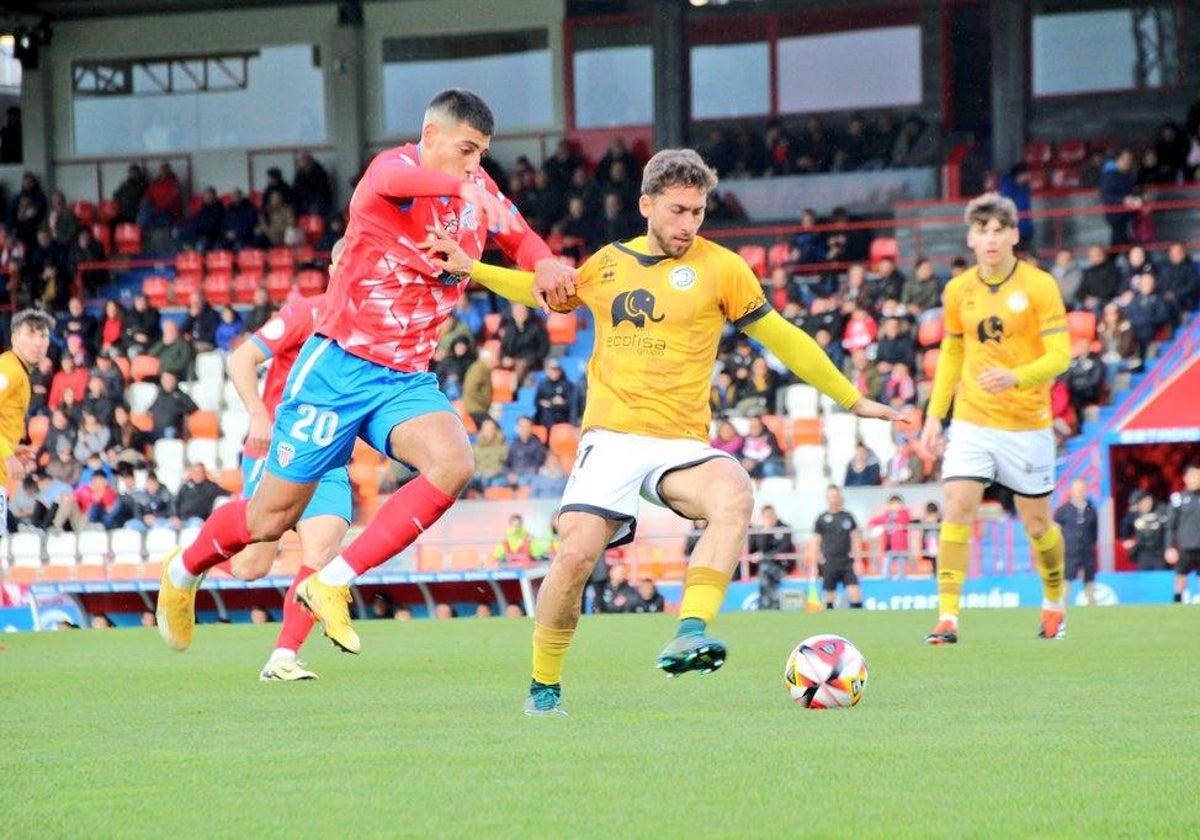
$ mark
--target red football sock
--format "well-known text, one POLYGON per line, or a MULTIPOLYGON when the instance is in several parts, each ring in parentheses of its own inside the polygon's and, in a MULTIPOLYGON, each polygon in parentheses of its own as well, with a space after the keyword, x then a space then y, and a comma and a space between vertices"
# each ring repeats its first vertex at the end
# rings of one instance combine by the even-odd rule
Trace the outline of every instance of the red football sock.
POLYGON ((276 649, 285 649, 298 652, 314 625, 314 620, 310 612, 296 600, 296 589, 301 582, 315 571, 305 566, 301 566, 284 597, 282 626, 275 645, 276 649))
POLYGON ((409 546, 425 530, 438 520, 454 503, 455 497, 448 495, 433 485, 423 476, 418 476, 394 493, 380 509, 372 522, 341 554, 357 575, 382 564, 409 546))
POLYGON ((183 551, 182 557, 184 568, 192 575, 199 576, 224 560, 229 559, 251 543, 246 514, 248 500, 236 500, 220 506, 206 520, 195 542, 183 551))

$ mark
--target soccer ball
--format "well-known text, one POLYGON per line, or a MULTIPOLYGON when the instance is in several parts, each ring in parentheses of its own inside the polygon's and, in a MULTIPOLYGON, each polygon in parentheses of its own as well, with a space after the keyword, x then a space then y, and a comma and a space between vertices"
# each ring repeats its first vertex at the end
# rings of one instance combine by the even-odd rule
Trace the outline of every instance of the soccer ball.
POLYGON ((794 648, 787 659, 784 674, 785 684, 795 702, 810 709, 846 708, 859 704, 867 681, 867 669, 866 660, 856 646, 843 637, 829 634, 820 634, 805 639, 794 648))

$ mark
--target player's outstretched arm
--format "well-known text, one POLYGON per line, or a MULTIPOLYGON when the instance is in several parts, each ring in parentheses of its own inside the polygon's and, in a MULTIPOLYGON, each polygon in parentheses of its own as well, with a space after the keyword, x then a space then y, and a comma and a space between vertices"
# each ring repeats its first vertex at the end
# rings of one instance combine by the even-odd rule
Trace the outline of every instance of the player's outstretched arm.
POLYGON ((574 295, 574 286, 572 282, 570 296, 560 299, 551 299, 548 307, 546 295, 539 295, 538 279, 536 273, 500 267, 472 260, 455 240, 439 229, 430 227, 428 238, 421 245, 436 268, 456 275, 467 276, 506 299, 536 308, 552 308, 559 312, 569 311, 579 305, 579 301, 574 295))
POLYGON ((268 411, 259 394, 257 370, 260 365, 267 361, 268 356, 256 340, 252 338, 243 342, 228 358, 227 369, 230 379, 250 416, 250 423, 248 441, 254 447, 264 451, 270 446, 271 424, 268 411))
POLYGON ((849 380, 839 371, 819 345, 803 331, 787 321, 777 312, 772 310, 744 328, 744 332, 771 350, 794 374, 810 384, 842 406, 861 417, 895 421, 901 419, 901 413, 895 409, 863 397, 849 380))

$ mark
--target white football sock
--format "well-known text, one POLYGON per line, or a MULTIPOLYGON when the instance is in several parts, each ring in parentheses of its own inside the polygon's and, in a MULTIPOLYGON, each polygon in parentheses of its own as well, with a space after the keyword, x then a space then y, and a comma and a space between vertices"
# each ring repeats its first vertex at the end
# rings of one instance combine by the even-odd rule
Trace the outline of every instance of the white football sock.
POLYGON ((296 651, 285 648, 275 648, 270 656, 268 665, 282 660, 296 660, 296 651))
POLYGON ((189 573, 183 563, 182 553, 171 560, 168 566, 168 575, 173 585, 179 588, 189 588, 195 584, 198 577, 189 573))
POLYGON ((342 556, 338 555, 327 565, 317 573, 318 580, 325 585, 340 586, 347 586, 353 581, 357 574, 342 556))

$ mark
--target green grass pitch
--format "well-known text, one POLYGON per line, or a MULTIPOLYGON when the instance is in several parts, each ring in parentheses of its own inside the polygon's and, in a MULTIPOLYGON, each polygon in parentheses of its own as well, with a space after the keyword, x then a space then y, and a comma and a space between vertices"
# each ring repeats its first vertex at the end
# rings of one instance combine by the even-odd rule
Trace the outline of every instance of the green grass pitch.
POLYGON ((964 616, 962 645, 931 649, 920 644, 934 617, 926 613, 737 614, 721 616, 714 629, 729 642, 730 660, 718 674, 668 680, 653 668, 654 657, 674 628, 669 616, 610 616, 584 619, 568 662, 563 699, 570 717, 527 719, 519 711, 528 679, 529 621, 507 619, 358 623, 365 645, 359 658, 337 653, 319 636, 310 641, 305 659, 322 677, 314 683, 262 684, 256 679, 276 627, 201 626, 190 652, 170 652, 149 629, 1 636, 0 836, 6 837, 466 837, 934 837, 1195 836, 1200 827, 1195 785, 1200 777, 1200 613, 1189 607, 1074 609, 1066 641, 1035 640, 1035 611, 975 611, 964 616), (792 644, 816 632, 841 632, 859 645, 869 661, 869 680, 861 706, 847 711, 808 711, 793 705, 782 683, 782 666, 792 644))

